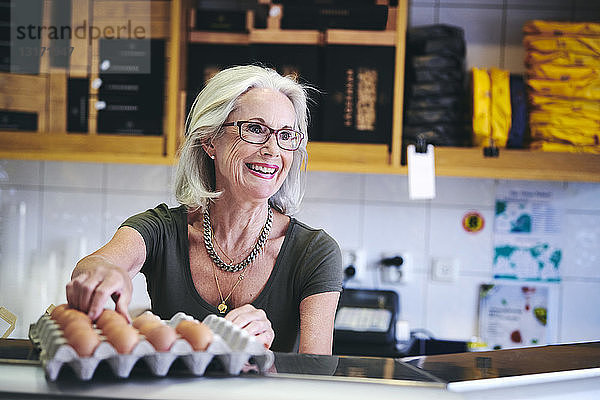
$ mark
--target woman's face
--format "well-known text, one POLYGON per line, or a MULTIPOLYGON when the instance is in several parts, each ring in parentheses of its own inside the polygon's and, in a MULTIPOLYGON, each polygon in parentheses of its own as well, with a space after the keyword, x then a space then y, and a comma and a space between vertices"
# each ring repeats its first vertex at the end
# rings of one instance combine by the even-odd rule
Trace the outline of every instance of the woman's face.
MULTIPOLYGON (((265 144, 253 144, 245 142, 240 138, 237 126, 229 126, 224 128, 224 134, 213 142, 213 146, 208 148, 209 155, 214 155, 216 180, 216 189, 225 191, 225 195, 234 195, 238 200, 254 202, 267 200, 278 191, 286 178, 293 160, 293 151, 283 150, 278 146, 275 135, 271 135, 265 144)), ((238 107, 230 115, 226 122, 245 121, 257 121, 274 129, 289 128, 295 128, 295 112, 292 102, 282 93, 271 89, 263 88, 252 88, 238 99, 238 107)))

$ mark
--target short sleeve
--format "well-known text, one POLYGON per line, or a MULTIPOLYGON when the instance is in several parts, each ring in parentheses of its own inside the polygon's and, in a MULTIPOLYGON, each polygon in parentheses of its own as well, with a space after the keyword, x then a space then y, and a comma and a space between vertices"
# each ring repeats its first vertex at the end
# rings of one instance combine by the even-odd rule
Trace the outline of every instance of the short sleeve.
POLYGON ((146 245, 146 259, 141 272, 147 271, 148 266, 156 264, 156 257, 162 253, 162 247, 165 241, 161 240, 169 230, 169 222, 172 218, 171 213, 167 205, 163 203, 154 208, 132 216, 122 223, 120 227, 126 226, 134 229, 140 233, 146 245))
POLYGON ((336 241, 320 229, 311 241, 304 256, 303 269, 304 278, 300 294, 300 301, 305 298, 314 294, 336 291, 340 292, 342 289, 342 281, 343 281, 341 252, 339 246, 336 241))

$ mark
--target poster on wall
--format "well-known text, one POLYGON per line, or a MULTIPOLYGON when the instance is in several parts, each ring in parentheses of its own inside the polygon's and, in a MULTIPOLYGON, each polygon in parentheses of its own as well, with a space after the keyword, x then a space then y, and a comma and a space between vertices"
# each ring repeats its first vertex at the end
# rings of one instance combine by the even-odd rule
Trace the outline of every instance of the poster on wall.
POLYGON ((562 259, 561 227, 562 213, 557 201, 558 193, 557 185, 547 184, 539 184, 533 187, 520 187, 510 183, 498 184, 495 206, 493 272, 496 279, 509 279, 535 281, 557 282, 561 280, 560 267, 562 259))
POLYGON ((490 349, 499 349, 542 345, 550 343, 550 331, 548 322, 549 296, 549 288, 545 286, 519 285, 508 284, 481 284, 479 292, 479 330, 480 336, 490 349))

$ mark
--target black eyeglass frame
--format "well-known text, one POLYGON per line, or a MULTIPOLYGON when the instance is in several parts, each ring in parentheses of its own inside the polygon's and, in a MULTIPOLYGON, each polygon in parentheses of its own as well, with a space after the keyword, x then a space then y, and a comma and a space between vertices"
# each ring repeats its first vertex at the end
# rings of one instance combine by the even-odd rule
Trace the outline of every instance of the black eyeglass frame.
POLYGON ((256 121, 239 120, 234 122, 224 123, 222 127, 235 126, 238 128, 238 133, 241 139, 247 143, 256 144, 263 144, 267 142, 274 133, 277 145, 282 149, 288 151, 294 151, 298 150, 301 145, 305 135, 301 132, 293 129, 288 128, 274 129, 268 126, 263 123, 256 121), (242 123, 254 123, 262 126, 268 129, 270 133, 263 142, 252 142, 243 137, 242 132, 242 123), (279 142, 279 131, 291 131, 296 133, 300 135, 300 139, 296 148, 292 149, 287 149, 281 146, 279 142))

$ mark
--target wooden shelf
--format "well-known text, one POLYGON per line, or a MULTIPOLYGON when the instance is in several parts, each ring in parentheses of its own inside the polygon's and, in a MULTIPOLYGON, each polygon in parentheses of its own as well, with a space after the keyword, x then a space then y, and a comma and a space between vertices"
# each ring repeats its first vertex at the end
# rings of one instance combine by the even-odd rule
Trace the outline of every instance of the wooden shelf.
POLYGON ((190 31, 189 34, 188 41, 191 43, 214 44, 234 44, 241 45, 249 43, 249 34, 245 33, 216 32, 210 31, 190 31))
POLYGON ((251 33, 236 33, 205 31, 190 31, 188 39, 190 43, 217 44, 235 44, 242 45, 252 43, 290 44, 318 45, 322 44, 347 45, 386 46, 392 47, 396 45, 396 31, 356 31, 337 29, 328 30, 323 33, 315 30, 295 30, 273 29, 256 29, 249 32, 251 33))
POLYGON ((356 31, 337 29, 326 30, 325 39, 326 44, 355 45, 380 46, 396 46, 396 32, 387 30, 383 31, 356 31))
POLYGON ((137 155, 143 157, 159 158, 165 156, 164 136, 140 136, 132 135, 69 133, 60 132, 55 133, 22 132, 0 131, 0 142, 3 146, 0 155, 10 158, 27 153, 32 157, 37 154, 41 156, 55 153, 63 155, 77 154, 77 157, 84 158, 89 154, 94 157, 98 154, 112 154, 117 156, 121 154, 127 156, 137 155), (135 149, 135 153, 132 153, 131 149, 135 149))
POLYGON ((323 39, 323 35, 321 32, 314 30, 293 30, 271 29, 257 29, 251 31, 249 35, 250 43, 264 43, 277 44, 300 45, 318 45, 322 43, 323 39))
POLYGON ((500 149, 499 157, 495 158, 484 157, 482 148, 451 148, 437 147, 435 150, 436 174, 442 176, 453 176, 506 179, 540 180, 563 181, 579 181, 600 182, 600 155, 575 153, 544 152, 525 150, 514 150, 500 149))
POLYGON ((345 143, 319 142, 310 142, 307 147, 308 155, 308 169, 316 171, 346 172, 369 173, 394 173, 395 168, 389 163, 389 157, 388 146, 384 144, 367 144, 345 143))
MULTIPOLYGON (((435 147, 436 176, 443 176, 502 179, 533 180, 600 182, 600 155, 590 154, 560 153, 500 149, 500 155, 496 158, 484 157, 482 148, 469 148, 435 147)), ((308 169, 318 171, 394 174, 407 174, 408 170, 406 166, 395 167, 383 161, 389 157, 386 145, 381 145, 313 142, 308 145, 309 157, 308 169)))
POLYGON ((145 156, 125 154, 119 154, 104 152, 87 153, 77 152, 42 151, 36 152, 30 151, 10 152, 0 150, 0 159, 36 160, 43 161, 89 162, 104 163, 139 164, 156 165, 174 165, 177 161, 175 158, 167 156, 153 156, 151 155, 145 156))

